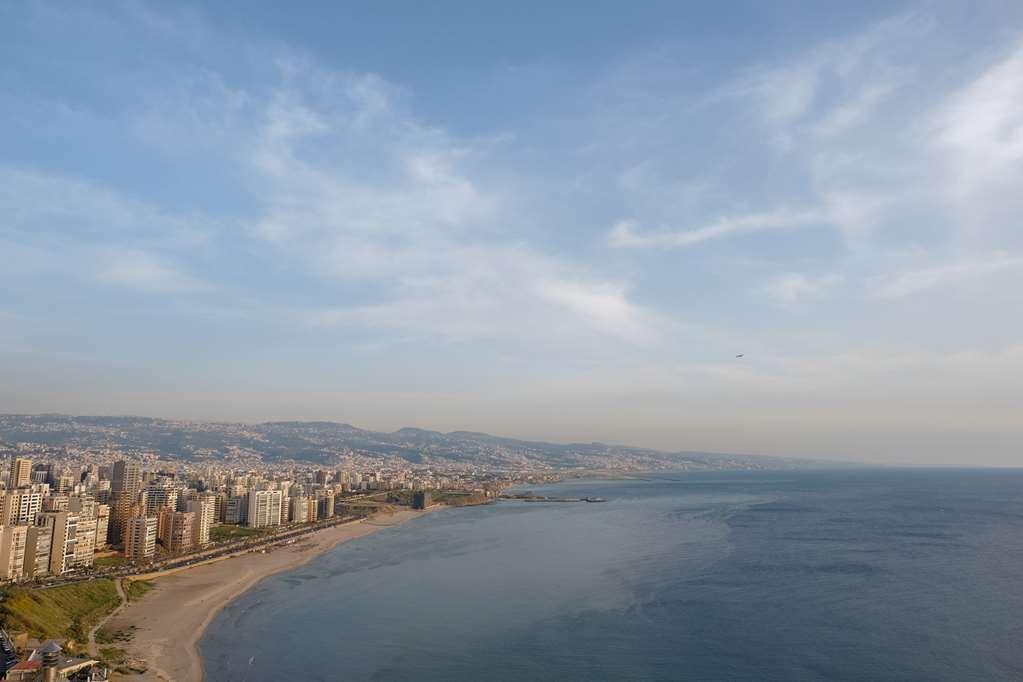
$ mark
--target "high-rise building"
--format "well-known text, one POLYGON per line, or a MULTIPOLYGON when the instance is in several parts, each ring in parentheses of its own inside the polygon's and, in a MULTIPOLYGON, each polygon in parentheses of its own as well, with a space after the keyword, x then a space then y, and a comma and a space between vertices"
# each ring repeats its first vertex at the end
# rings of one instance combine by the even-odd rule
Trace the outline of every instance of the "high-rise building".
POLYGON ((110 481, 101 479, 96 486, 95 491, 97 501, 103 504, 108 504, 111 492, 110 485, 110 481))
POLYGON ((142 475, 140 464, 137 462, 129 460, 118 460, 113 466, 111 478, 111 491, 117 493, 127 493, 129 497, 133 497, 138 494, 142 487, 142 475))
POLYGON ((96 547, 97 525, 97 518, 93 515, 79 515, 75 536, 76 540, 74 555, 71 568, 87 568, 92 566, 96 547))
POLYGON ((6 491, 0 502, 0 525, 25 525, 32 523, 42 508, 44 493, 26 488, 6 491))
POLYGON ((104 504, 97 504, 96 509, 97 528, 96 529, 96 549, 104 549, 108 544, 108 537, 110 509, 108 505, 104 504))
POLYGON ((49 564, 50 572, 54 574, 59 575, 75 567, 76 554, 78 516, 67 511, 43 512, 42 515, 52 515, 54 522, 49 564))
POLYGON ((248 523, 248 515, 249 495, 247 493, 227 498, 225 502, 224 519, 224 523, 244 525, 248 523))
POLYGON ((281 523, 281 516, 283 493, 279 490, 253 490, 248 493, 249 499, 247 525, 254 528, 277 525, 281 523))
POLYGON ((226 493, 220 492, 215 494, 214 501, 215 505, 214 518, 216 522, 223 523, 225 520, 225 516, 227 497, 226 493))
POLYGON ((178 491, 173 481, 161 478, 150 481, 146 487, 147 499, 146 505, 147 509, 146 516, 156 515, 163 510, 177 510, 177 505, 178 491))
POLYGON ((290 503, 289 518, 292 523, 304 523, 308 521, 308 498, 304 497, 290 497, 290 503))
POLYGON ((209 493, 202 493, 197 499, 189 501, 187 511, 194 514, 194 523, 192 536, 195 546, 203 547, 209 544, 210 530, 215 514, 215 504, 216 496, 209 493))
POLYGON ((135 503, 134 499, 122 493, 111 493, 108 499, 110 514, 107 534, 108 542, 113 545, 123 545, 125 533, 129 519, 134 515, 131 513, 132 507, 135 503))
POLYGON ((152 557, 155 553, 157 530, 157 519, 153 517, 136 516, 127 521, 125 532, 124 549, 125 557, 131 561, 141 561, 152 557))
POLYGON ((193 546, 193 530, 195 522, 195 514, 190 512, 180 512, 169 509, 165 509, 160 515, 158 535, 159 542, 169 552, 179 552, 189 549, 193 546))
POLYGON ((128 492, 112 492, 109 501, 110 512, 107 539, 109 544, 124 546, 124 538, 128 521, 135 516, 146 516, 147 506, 147 489, 135 494, 128 492))
POLYGON ((142 476, 141 467, 138 462, 127 460, 120 460, 114 463, 110 473, 110 491, 108 499, 111 509, 108 531, 108 540, 111 544, 124 545, 128 521, 135 513, 133 508, 139 501, 139 495, 142 488, 142 476))
POLYGON ((17 580, 23 576, 28 526, 22 525, 15 526, 4 526, 0 532, 0 579, 17 580))
POLYGON ((42 510, 48 512, 52 512, 69 511, 69 497, 62 495, 53 495, 51 494, 43 499, 43 505, 42 510))
POLYGON ((11 465, 10 475, 8 481, 8 488, 13 489, 31 485, 32 465, 31 460, 24 458, 15 458, 11 465))
POLYGON ((34 577, 47 574, 50 569, 50 558, 55 520, 52 515, 42 514, 38 516, 35 524, 28 526, 26 544, 23 575, 27 577, 34 577))

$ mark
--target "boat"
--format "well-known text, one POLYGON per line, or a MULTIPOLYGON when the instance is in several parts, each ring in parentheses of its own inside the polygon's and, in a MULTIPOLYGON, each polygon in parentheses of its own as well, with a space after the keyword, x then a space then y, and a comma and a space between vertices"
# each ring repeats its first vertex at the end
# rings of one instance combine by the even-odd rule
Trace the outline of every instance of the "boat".
POLYGON ((601 503, 607 501, 603 498, 597 497, 583 497, 583 501, 591 503, 601 503))

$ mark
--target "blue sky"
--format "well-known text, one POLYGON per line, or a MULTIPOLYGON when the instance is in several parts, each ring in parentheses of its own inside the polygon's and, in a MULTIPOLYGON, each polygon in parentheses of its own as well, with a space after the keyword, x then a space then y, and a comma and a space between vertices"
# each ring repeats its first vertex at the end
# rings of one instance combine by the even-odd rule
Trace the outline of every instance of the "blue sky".
POLYGON ((559 440, 600 440, 658 447, 840 457, 889 462, 1023 464, 1023 82, 1023 6, 1018 3, 716 3, 713 8, 679 3, 531 3, 188 4, 27 2, 0 6, 0 411, 109 413, 219 419, 334 419, 385 430, 407 425, 559 440))

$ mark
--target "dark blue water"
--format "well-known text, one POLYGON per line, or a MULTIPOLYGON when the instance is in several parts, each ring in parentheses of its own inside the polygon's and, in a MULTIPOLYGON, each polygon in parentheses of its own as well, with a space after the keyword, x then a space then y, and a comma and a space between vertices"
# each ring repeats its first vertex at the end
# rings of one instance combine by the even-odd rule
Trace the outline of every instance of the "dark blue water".
POLYGON ((686 474, 639 481, 578 481, 545 488, 546 493, 608 497, 606 504, 511 503, 441 511, 342 546, 296 571, 269 579, 221 612, 201 644, 209 680, 979 680, 1023 680, 1023 471, 892 471, 686 474))

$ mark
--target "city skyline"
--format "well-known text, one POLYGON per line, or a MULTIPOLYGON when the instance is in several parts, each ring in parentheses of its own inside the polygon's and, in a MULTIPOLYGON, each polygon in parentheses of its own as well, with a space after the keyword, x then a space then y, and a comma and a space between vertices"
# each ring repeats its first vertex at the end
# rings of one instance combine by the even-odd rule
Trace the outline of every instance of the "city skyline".
POLYGON ((331 420, 385 432, 408 426, 444 431, 470 430, 529 440, 618 443, 670 451, 707 451, 923 464, 1023 465, 1021 409, 1023 252, 1019 223, 1023 163, 1023 7, 1016 3, 866 3, 824 10, 801 3, 735 3, 727 10, 655 3, 627 16, 611 4, 491 7, 456 2, 401 12, 325 6, 307 14, 258 4, 138 4, 11 3, 0 8, 0 252, 6 264, 0 275, 0 413, 128 414, 203 421, 331 420))

